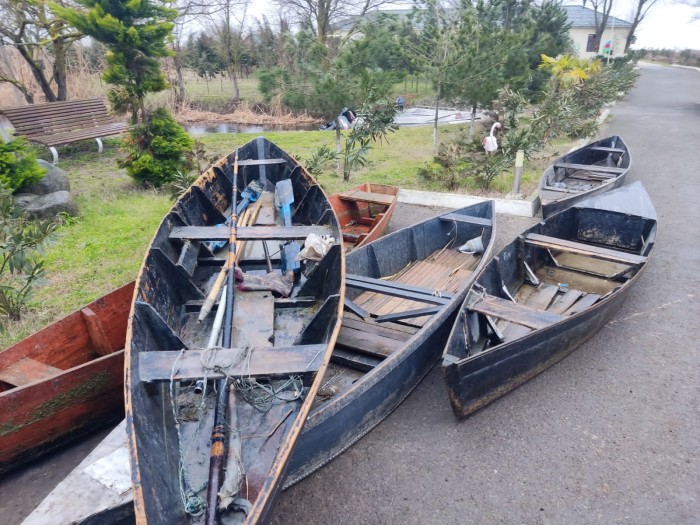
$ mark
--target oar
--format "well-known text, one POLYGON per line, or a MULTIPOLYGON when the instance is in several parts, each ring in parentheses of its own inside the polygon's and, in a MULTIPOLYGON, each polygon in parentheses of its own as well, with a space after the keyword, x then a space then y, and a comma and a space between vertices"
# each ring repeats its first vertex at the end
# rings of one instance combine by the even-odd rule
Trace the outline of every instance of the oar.
MULTIPOLYGON (((225 463, 226 421, 226 414, 228 406, 228 377, 227 376, 217 381, 217 400, 211 438, 210 461, 207 494, 207 506, 205 520, 205 525, 216 525, 218 493, 222 484, 223 468, 225 463)), ((238 168, 238 148, 235 153, 234 163, 233 184, 231 203, 231 214, 229 240, 229 250, 226 264, 228 273, 228 278, 226 294, 226 305, 222 346, 230 349, 232 345, 232 338, 235 278, 234 274, 236 255, 236 234, 237 220, 236 211, 238 168)))
MULTIPOLYGON (((202 322, 207 317, 214 305, 226 277, 227 273, 227 265, 223 265, 211 289, 200 310, 198 318, 198 322, 202 322)), ((245 226, 254 225, 257 219, 262 204, 262 200, 258 200, 251 214, 250 209, 246 209, 241 219, 241 226, 245 226)), ((240 254, 245 246, 246 241, 237 241, 236 254, 240 254)))

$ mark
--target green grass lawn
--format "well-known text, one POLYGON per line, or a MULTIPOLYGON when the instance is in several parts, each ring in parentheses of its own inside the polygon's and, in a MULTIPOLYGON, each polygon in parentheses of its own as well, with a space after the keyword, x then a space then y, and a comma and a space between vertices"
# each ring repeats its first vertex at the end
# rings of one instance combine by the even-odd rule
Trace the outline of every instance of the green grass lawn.
MULTIPOLYGON (((59 167, 69 172, 72 192, 79 206, 79 216, 67 219, 46 251, 46 276, 44 285, 37 288, 30 305, 31 309, 20 322, 11 324, 0 336, 0 349, 13 343, 136 277, 148 246, 160 222, 174 202, 165 192, 141 189, 135 186, 124 170, 117 167, 120 140, 112 139, 105 143, 105 153, 98 155, 92 142, 61 148, 59 167)), ((373 146, 369 155, 370 163, 354 174, 348 183, 334 173, 326 173, 317 179, 327 193, 335 193, 367 181, 396 185, 404 188, 425 189, 425 183, 417 177, 417 170, 432 159, 432 129, 428 127, 406 127, 391 135, 388 143, 373 146)), ((334 147, 335 132, 298 131, 263 134, 292 155, 308 159, 322 143, 334 147)), ((221 157, 253 138, 253 134, 209 134, 197 137, 205 144, 209 156, 221 157)), ((544 159, 526 167, 524 183, 533 186, 549 159, 544 159)), ((457 125, 440 128, 440 141, 447 141, 460 130, 457 125)), ((494 187, 510 191, 512 176, 502 176, 495 181, 494 187)))

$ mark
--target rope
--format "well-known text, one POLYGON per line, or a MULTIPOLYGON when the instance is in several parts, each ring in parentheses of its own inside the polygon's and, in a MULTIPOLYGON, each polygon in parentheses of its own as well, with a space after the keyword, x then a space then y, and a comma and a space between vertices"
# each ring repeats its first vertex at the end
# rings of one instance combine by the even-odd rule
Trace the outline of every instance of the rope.
POLYGON ((243 399, 260 412, 267 412, 272 406, 275 400, 287 402, 291 402, 302 398, 306 390, 303 386, 303 381, 301 377, 297 375, 293 375, 285 380, 276 381, 272 381, 268 383, 262 383, 253 378, 241 378, 236 380, 235 385, 236 390, 240 393, 243 399))

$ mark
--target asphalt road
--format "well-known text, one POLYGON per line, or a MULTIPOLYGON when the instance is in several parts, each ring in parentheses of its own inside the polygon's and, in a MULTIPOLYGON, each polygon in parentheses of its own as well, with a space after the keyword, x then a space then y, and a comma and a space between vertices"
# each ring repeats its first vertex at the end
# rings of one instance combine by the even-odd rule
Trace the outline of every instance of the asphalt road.
MULTIPOLYGON (((274 524, 489 524, 493 523, 562 524, 629 523, 633 524, 700 523, 700 349, 695 335, 700 332, 700 105, 700 72, 673 68, 644 68, 636 89, 612 110, 612 118, 599 135, 621 134, 634 154, 630 181, 643 180, 656 206, 660 223, 657 247, 651 263, 621 310, 607 326, 571 356, 513 392, 461 422, 453 417, 439 370, 435 370, 387 420, 333 462, 284 493, 274 518, 274 524)), ((0 523, 18 524, 98 441, 99 435, 0 479, 0 523)), ((499 216, 497 222, 499 247, 533 223, 532 219, 499 216)), ((392 221, 392 230, 436 213, 436 209, 399 206, 392 221)))

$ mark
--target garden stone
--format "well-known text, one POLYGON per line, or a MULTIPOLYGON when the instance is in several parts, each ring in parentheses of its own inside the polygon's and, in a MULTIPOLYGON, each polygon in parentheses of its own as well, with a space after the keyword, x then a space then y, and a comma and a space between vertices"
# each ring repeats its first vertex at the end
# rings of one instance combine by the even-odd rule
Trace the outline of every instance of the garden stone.
POLYGON ((67 173, 61 169, 54 166, 50 163, 39 158, 36 163, 48 170, 46 175, 39 181, 29 186, 21 188, 16 195, 23 194, 45 195, 55 192, 63 191, 70 192, 70 186, 69 179, 67 173))
POLYGON ((16 205, 26 211, 31 215, 38 218, 47 218, 55 216, 63 212, 73 216, 78 212, 77 205, 72 201, 70 192, 66 191, 57 191, 44 195, 28 194, 16 194, 14 198, 16 205))

